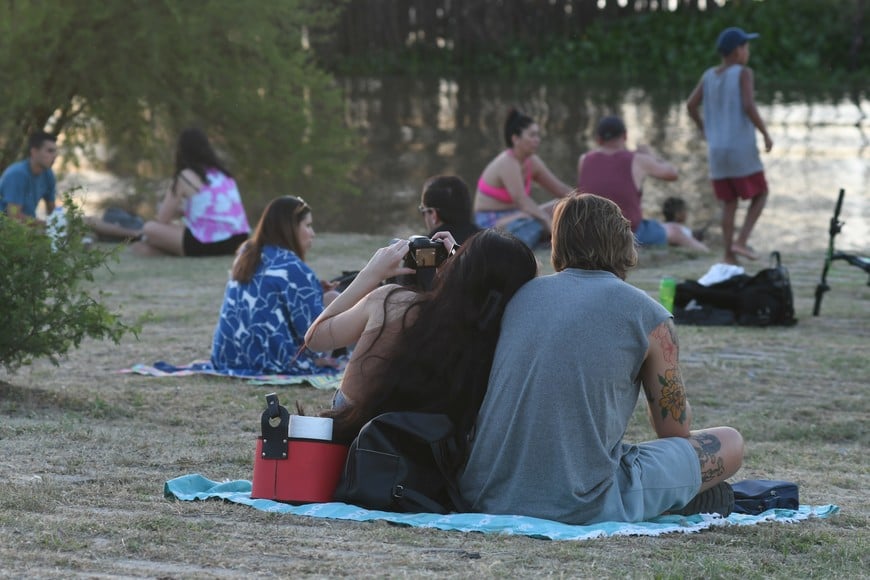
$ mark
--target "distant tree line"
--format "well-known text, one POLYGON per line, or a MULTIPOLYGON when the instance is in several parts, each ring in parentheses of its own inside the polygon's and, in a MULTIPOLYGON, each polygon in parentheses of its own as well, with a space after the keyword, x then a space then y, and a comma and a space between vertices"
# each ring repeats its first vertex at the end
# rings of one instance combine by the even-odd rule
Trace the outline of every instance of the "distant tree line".
MULTIPOLYGON (((611 20, 664 10, 668 0, 605 0, 600 8, 597 0, 354 0, 349 2, 336 28, 334 48, 338 54, 351 55, 374 50, 398 50, 411 45, 421 48, 439 49, 439 39, 446 40, 457 55, 466 55, 481 49, 497 50, 518 42, 539 47, 554 37, 567 38, 582 32, 596 20, 611 20)), ((711 12, 720 8, 714 0, 679 0, 678 10, 698 12, 703 9, 711 12)))
POLYGON ((775 72, 807 71, 812 69, 852 71, 870 68, 866 0, 581 0, 353 0, 346 3, 328 42, 318 47, 318 53, 331 69, 346 73, 373 71, 390 72, 426 71, 434 66, 456 71, 513 72, 551 76, 570 76, 583 69, 616 67, 626 73, 663 71, 675 66, 698 66, 715 55, 712 47, 719 30, 733 24, 762 34, 764 44, 759 53, 775 72))

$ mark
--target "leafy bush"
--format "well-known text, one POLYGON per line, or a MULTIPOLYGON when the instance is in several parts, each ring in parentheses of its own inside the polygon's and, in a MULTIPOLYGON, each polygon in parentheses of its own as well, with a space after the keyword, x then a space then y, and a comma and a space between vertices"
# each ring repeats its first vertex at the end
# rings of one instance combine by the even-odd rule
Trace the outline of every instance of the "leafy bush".
MULTIPOLYGON (((85 248, 81 239, 88 233, 80 212, 68 193, 63 196, 66 219, 65 234, 53 244, 51 239, 39 229, 20 224, 0 213, 0 330, 0 365, 12 372, 38 358, 47 357, 56 366, 61 356, 80 344, 84 337, 112 339, 116 344, 126 332, 138 333, 138 327, 126 325, 88 292, 82 282, 92 282, 94 269, 105 267, 110 259, 116 259, 116 252, 85 248)), ((98 298, 102 298, 102 292, 97 291, 98 298)))

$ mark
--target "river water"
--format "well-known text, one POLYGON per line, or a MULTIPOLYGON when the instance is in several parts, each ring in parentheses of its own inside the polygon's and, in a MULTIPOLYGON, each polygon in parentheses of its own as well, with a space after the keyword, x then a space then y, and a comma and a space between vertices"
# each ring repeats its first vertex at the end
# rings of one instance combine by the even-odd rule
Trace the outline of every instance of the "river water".
MULTIPOLYGON (((363 136, 367 153, 358 181, 363 193, 360 198, 345 200, 341 211, 316 217, 322 229, 376 233, 388 236, 420 233, 423 225, 416 211, 422 184, 431 175, 446 173, 459 175, 473 188, 484 166, 503 148, 502 129, 506 111, 515 105, 537 119, 544 137, 538 154, 559 178, 570 184, 575 183, 578 156, 593 146, 593 130, 599 117, 615 113, 625 120, 630 148, 644 142, 680 169, 680 180, 669 184, 647 179, 644 189, 644 215, 660 218, 661 201, 672 195, 684 197, 691 207, 691 222, 697 225, 718 217, 718 210, 707 175, 706 146, 685 111, 685 99, 693 87, 595 87, 581 84, 519 83, 474 79, 445 79, 371 78, 343 80, 346 101, 346 122, 363 136)), ((867 94, 815 95, 810 91, 770 91, 757 95, 759 109, 774 142, 773 151, 762 155, 771 195, 751 241, 760 251, 826 247, 829 222, 839 188, 847 190, 842 217, 847 223, 837 241, 838 248, 867 249, 870 242, 870 101, 867 94)), ((545 202, 546 192, 533 190, 534 197, 545 202)), ((711 236, 719 235, 718 226, 712 227, 711 236)))
MULTIPOLYGON (((544 137, 538 154, 556 175, 568 184, 575 184, 577 157, 593 146, 593 129, 600 116, 618 114, 625 120, 630 148, 644 142, 680 169, 680 179, 670 184, 647 180, 644 190, 644 213, 659 219, 661 202, 670 195, 682 196, 691 207, 690 226, 718 219, 718 211, 707 176, 706 147, 685 111, 685 100, 693 85, 644 87, 618 85, 608 86, 574 83, 518 83, 511 80, 385 77, 339 79, 345 95, 345 123, 361 136, 365 157, 354 178, 362 195, 338 198, 326 192, 295 192, 313 204, 318 231, 372 233, 388 238, 426 232, 416 210, 422 185, 428 177, 438 174, 458 174, 473 188, 484 166, 503 148, 502 127, 507 110, 515 105, 537 119, 544 137)), ((828 226, 838 191, 844 187, 846 196, 841 218, 846 222, 836 247, 866 252, 870 243, 870 94, 865 90, 835 94, 801 90, 779 90, 759 83, 758 107, 775 144, 772 152, 762 155, 771 195, 750 242, 760 251, 826 248, 828 226)), ((91 190, 98 198, 101 185, 98 176, 91 176, 91 190)), ((533 196, 545 202, 547 193, 534 189, 533 196)), ((713 241, 720 234, 717 224, 710 231, 713 241)), ((745 203, 737 217, 740 224, 745 203)))

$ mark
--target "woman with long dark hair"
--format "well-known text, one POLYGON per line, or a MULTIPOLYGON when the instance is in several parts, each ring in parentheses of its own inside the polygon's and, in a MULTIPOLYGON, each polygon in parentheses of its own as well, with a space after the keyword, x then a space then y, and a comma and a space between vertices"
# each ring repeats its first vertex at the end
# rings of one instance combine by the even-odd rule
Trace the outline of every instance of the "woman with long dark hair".
POLYGON ((531 187, 533 180, 556 198, 566 197, 574 189, 559 180, 547 167, 537 154, 541 141, 540 128, 533 118, 515 109, 510 109, 503 129, 506 148, 487 165, 478 180, 474 203, 476 225, 482 228, 504 227, 516 235, 532 248, 544 237, 549 235, 554 201, 539 205, 531 196, 531 187))
POLYGON ((140 239, 131 247, 136 254, 146 256, 174 255, 179 256, 199 256, 232 255, 247 238, 250 228, 236 183, 231 173, 218 157, 204 132, 196 128, 187 128, 180 134, 176 150, 175 171, 171 185, 158 209, 155 219, 145 223, 141 232, 132 232, 140 239), (182 223, 176 223, 179 217, 182 223))
MULTIPOLYGON (((269 374, 314 374, 335 372, 329 359, 301 349, 304 335, 313 321, 323 310, 325 287, 304 260, 314 238, 311 209, 302 199, 290 195, 273 200, 266 208, 251 239, 241 247, 232 268, 217 326, 214 334, 211 360, 216 369, 242 375, 269 374)), ((326 300, 334 298, 335 291, 326 294, 326 300)))
MULTIPOLYGON (((396 285, 377 286, 381 280, 410 271, 401 265, 408 248, 408 241, 399 241, 378 250, 354 281, 318 318, 306 334, 306 345, 316 350, 328 350, 356 343, 333 408, 323 414, 334 418, 334 440, 350 442, 367 421, 379 414, 391 411, 414 411, 447 413, 461 436, 470 432, 484 395, 505 305, 523 284, 535 277, 538 268, 534 253, 515 236, 500 230, 487 230, 474 235, 443 263, 435 277, 433 290, 421 293, 396 285)), ((453 239, 448 232, 437 232, 432 238, 454 250, 453 239)))

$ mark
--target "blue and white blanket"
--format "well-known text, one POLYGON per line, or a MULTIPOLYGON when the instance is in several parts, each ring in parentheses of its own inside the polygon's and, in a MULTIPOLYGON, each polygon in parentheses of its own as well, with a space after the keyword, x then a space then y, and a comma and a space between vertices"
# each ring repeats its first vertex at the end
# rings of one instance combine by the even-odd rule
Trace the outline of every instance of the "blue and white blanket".
POLYGON ((243 379, 249 384, 256 385, 288 385, 307 384, 317 389, 329 390, 339 388, 344 371, 329 374, 299 375, 254 375, 240 374, 229 371, 215 369, 210 361, 196 361, 184 366, 178 366, 160 360, 151 365, 137 364, 118 372, 138 374, 155 377, 177 377, 195 375, 209 375, 243 379))

